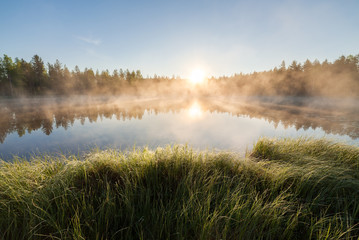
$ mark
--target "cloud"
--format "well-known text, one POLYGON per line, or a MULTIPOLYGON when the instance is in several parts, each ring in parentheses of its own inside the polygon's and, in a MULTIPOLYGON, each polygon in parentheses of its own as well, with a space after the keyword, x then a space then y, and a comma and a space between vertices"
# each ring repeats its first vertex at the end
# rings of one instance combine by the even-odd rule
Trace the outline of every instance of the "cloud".
POLYGON ((95 45, 99 45, 101 44, 101 40, 88 37, 84 37, 78 36, 76 38, 87 43, 95 45))

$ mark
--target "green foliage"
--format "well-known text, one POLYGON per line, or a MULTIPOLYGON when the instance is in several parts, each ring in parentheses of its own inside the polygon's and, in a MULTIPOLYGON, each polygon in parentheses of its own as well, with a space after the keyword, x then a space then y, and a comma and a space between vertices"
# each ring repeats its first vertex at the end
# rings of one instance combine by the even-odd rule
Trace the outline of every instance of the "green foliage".
POLYGON ((14 63, 11 57, 5 55, 0 60, 0 95, 5 96, 56 94, 64 95, 69 94, 91 94, 118 93, 126 91, 130 92, 138 87, 132 85, 139 80, 144 80, 140 70, 130 72, 128 69, 124 72, 121 68, 120 71, 115 70, 112 76, 107 70, 95 74, 93 70, 86 68, 82 72, 77 65, 71 73, 67 67, 62 65, 58 59, 54 64, 48 63, 46 68, 43 61, 38 55, 34 55, 30 62, 26 62, 25 60, 16 58, 14 63))
POLYGON ((130 152, 120 152, 115 150, 95 151, 85 156, 81 160, 74 157, 55 158, 46 156, 36 157, 30 161, 16 160, 11 163, 1 162, 0 170, 0 238, 9 239, 268 239, 349 239, 358 235, 359 204, 358 148, 335 144, 321 140, 293 140, 273 141, 266 139, 260 139, 254 148, 251 157, 241 158, 232 153, 196 152, 187 147, 178 146, 159 148, 155 151, 141 149, 130 152))
POLYGON ((32 74, 29 80, 28 85, 29 83, 30 92, 34 94, 37 94, 42 92, 47 80, 47 72, 46 72, 43 60, 37 55, 34 55, 30 63, 31 63, 32 70, 32 74))
POLYGON ((16 65, 10 57, 4 54, 3 59, 0 58, 1 67, 0 68, 0 78, 2 90, 8 91, 12 96, 13 92, 13 80, 16 74, 16 65))

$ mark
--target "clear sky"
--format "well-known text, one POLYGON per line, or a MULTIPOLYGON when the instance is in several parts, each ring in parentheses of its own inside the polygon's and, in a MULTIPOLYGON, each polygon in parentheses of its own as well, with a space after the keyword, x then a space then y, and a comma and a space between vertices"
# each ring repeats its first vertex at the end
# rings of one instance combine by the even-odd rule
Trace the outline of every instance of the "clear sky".
POLYGON ((231 75, 235 73, 268 70, 280 64, 283 59, 288 63, 293 60, 303 61, 316 59, 333 61, 341 55, 359 54, 359 0, 344 0, 260 1, 204 0, 152 1, 126 0, 122 1, 102 0, 93 1, 75 0, 0 0, 0 53, 30 61, 33 54, 37 54, 46 62, 53 62, 58 59, 72 70, 76 64, 82 70, 86 67, 102 70, 107 69, 111 71, 121 68, 140 69, 145 76, 155 74, 171 76, 178 75, 185 77, 195 68, 203 68, 210 76, 231 75))

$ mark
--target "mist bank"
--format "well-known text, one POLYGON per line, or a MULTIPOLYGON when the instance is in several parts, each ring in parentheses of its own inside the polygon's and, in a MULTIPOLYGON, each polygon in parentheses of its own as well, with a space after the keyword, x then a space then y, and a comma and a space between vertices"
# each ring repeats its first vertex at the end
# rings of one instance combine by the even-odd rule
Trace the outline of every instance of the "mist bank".
POLYGON ((11 96, 15 97, 22 96, 55 95, 76 95, 80 94, 89 95, 126 95, 150 97, 155 96, 274 96, 307 96, 344 97, 359 97, 359 55, 342 56, 333 62, 326 61, 320 62, 307 60, 303 63, 293 61, 288 67, 284 61, 279 66, 267 71, 245 74, 241 73, 230 76, 214 77, 208 78, 203 84, 193 85, 186 78, 159 76, 143 77, 140 70, 115 70, 111 73, 107 70, 101 71, 85 68, 82 72, 77 66, 71 71, 57 60, 54 64, 49 63, 45 65, 40 56, 36 55, 28 62, 23 59, 15 58, 15 60, 5 54, 0 60, 0 96, 11 96))
POLYGON ((324 62, 306 60, 303 64, 293 61, 287 68, 284 60, 280 66, 268 71, 260 72, 256 72, 249 74, 236 74, 230 77, 213 78, 210 83, 218 89, 217 94, 234 95, 240 94, 245 95, 274 96, 314 96, 337 97, 359 97, 359 91, 359 54, 355 56, 351 55, 347 56, 342 56, 333 62, 323 61, 324 62))

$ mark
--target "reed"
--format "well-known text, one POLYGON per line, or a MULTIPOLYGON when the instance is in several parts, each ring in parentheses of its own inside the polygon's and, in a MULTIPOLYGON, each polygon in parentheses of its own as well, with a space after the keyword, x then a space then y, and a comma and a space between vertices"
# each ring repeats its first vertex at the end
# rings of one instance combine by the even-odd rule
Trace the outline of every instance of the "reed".
POLYGON ((186 146, 175 145, 151 150, 144 148, 126 152, 110 149, 103 151, 96 149, 81 158, 73 156, 69 157, 35 156, 29 160, 16 158, 11 162, 0 162, 0 239, 7 239, 350 239, 357 238, 359 233, 359 169, 359 148, 331 142, 324 139, 262 139, 258 140, 248 157, 240 157, 234 153, 204 151, 198 152, 186 146))

